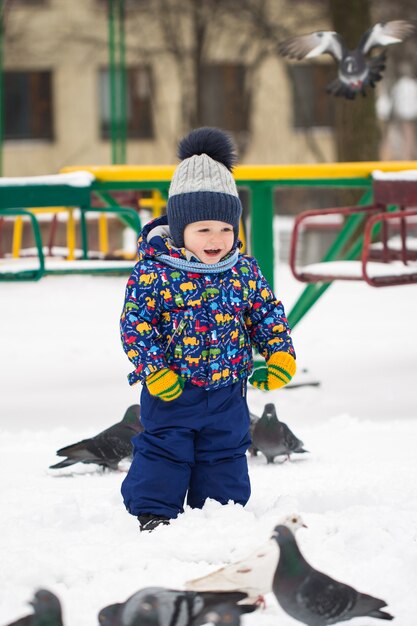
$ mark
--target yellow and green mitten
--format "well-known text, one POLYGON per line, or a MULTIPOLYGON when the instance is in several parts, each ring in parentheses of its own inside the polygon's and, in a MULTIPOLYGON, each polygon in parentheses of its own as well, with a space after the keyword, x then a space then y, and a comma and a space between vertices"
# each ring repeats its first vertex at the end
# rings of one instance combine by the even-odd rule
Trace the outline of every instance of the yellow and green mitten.
POLYGON ((150 394, 159 398, 164 401, 172 401, 179 397, 182 393, 185 381, 173 371, 168 368, 164 368, 155 372, 154 372, 146 377, 146 382, 147 388, 150 394))
POLYGON ((249 381, 254 387, 267 391, 278 389, 286 385, 292 378, 296 371, 296 362, 293 356, 285 352, 277 352, 272 354, 266 363, 267 367, 263 367, 256 369, 249 381))

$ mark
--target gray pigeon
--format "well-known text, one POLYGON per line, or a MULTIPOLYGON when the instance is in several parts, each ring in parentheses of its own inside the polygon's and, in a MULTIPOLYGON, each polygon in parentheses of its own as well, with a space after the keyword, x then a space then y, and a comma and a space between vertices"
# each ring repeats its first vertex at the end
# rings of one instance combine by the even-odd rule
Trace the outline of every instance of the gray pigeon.
POLYGON ((258 450, 262 452, 267 458, 267 463, 272 463, 277 456, 285 456, 290 459, 290 453, 304 453, 308 451, 303 448, 303 442, 296 437, 285 423, 279 421, 276 412, 275 406, 272 402, 265 405, 263 414, 253 425, 251 430, 252 438, 252 454, 256 455, 258 450))
POLYGON ((203 612, 207 612, 212 608, 225 603, 235 606, 240 613, 249 613, 259 608, 256 604, 237 605, 238 602, 247 598, 247 594, 243 592, 204 592, 200 593, 191 591, 174 590, 161 587, 147 587, 135 593, 123 603, 106 607, 99 612, 99 621, 102 625, 104 614, 106 626, 194 626, 194 621, 198 619, 203 612))
POLYGON ((394 617, 381 609, 387 606, 383 600, 358 592, 352 587, 333 579, 310 566, 301 554, 294 536, 289 528, 279 524, 274 530, 273 536, 279 545, 280 555, 273 581, 273 592, 282 609, 295 619, 310 626, 325 626, 358 617, 372 617, 391 621, 394 617))
POLYGON ((67 446, 58 450, 56 455, 68 457, 57 464, 49 466, 52 469, 58 469, 67 467, 79 462, 86 464, 96 464, 102 467, 117 470, 119 462, 125 458, 132 457, 133 450, 131 440, 133 436, 143 431, 143 427, 140 421, 140 406, 136 404, 130 406, 126 411, 122 420, 103 431, 92 437, 67 446))
POLYGON ((116 604, 109 605, 103 608, 99 612, 98 617, 98 621, 100 626, 120 626, 120 621, 118 621, 118 617, 120 609, 123 605, 122 603, 114 603, 116 604))
POLYGON ((414 23, 406 20, 395 20, 378 23, 365 32, 361 38, 358 46, 353 51, 347 48, 342 38, 336 31, 318 31, 303 35, 290 38, 279 45, 279 50, 281 54, 297 60, 308 59, 324 54, 330 54, 339 64, 338 77, 326 87, 327 93, 353 100, 358 92, 366 96, 366 86, 375 87, 375 83, 382 79, 382 73, 385 68, 386 53, 384 49, 380 54, 371 56, 370 52, 377 48, 381 48, 402 42, 414 33, 416 28, 414 23))
MULTIPOLYGON (((200 593, 204 591, 241 591, 247 593, 247 598, 241 602, 246 604, 263 602, 264 596, 272 591, 272 581, 278 562, 279 552, 277 542, 271 538, 242 559, 231 563, 202 577, 184 582, 184 588, 200 593)), ((294 513, 286 516, 279 523, 288 527, 295 531, 303 527, 307 527, 300 514, 294 513)))
POLYGON ((63 626, 61 605, 57 596, 48 590, 44 589, 40 589, 34 593, 34 597, 29 603, 33 608, 33 613, 23 617, 9 624, 8 626, 63 626))

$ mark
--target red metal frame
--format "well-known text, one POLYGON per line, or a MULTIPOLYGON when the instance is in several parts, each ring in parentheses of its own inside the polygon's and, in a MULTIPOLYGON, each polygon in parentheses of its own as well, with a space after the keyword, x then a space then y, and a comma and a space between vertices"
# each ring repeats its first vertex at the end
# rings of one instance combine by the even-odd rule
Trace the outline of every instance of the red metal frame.
POLYGON ((335 215, 348 216, 354 214, 362 213, 366 214, 367 212, 374 214, 381 210, 375 204, 371 205, 344 207, 339 207, 304 211, 297 216, 294 223, 290 248, 290 255, 289 262, 291 270, 296 279, 302 282, 329 282, 337 279, 350 280, 362 280, 356 276, 347 276, 341 277, 325 271, 326 262, 323 262, 323 274, 310 274, 302 270, 298 270, 296 264, 298 240, 299 230, 302 222, 309 218, 313 217, 329 215, 335 215))
MULTIPOLYGON (((362 275, 364 280, 369 284, 376 287, 408 284, 417 282, 417 264, 413 273, 409 273, 398 275, 390 275, 375 277, 371 277, 368 273, 367 268, 368 262, 371 257, 372 234, 374 228, 378 222, 382 222, 386 226, 389 221, 400 220, 400 227, 401 247, 400 252, 390 249, 383 240, 382 257, 383 262, 389 264, 390 261, 395 260, 401 261, 406 267, 408 262, 417 260, 417 255, 416 251, 411 251, 406 248, 406 236, 407 232, 406 219, 412 217, 417 217, 417 210, 405 210, 400 206, 400 211, 393 213, 379 213, 369 218, 366 222, 364 232, 364 240, 361 259, 362 263, 362 275)), ((387 233, 386 227, 382 232, 387 233)))
MULTIPOLYGON (((300 282, 331 282, 335 280, 365 280, 369 285, 377 287, 417 283, 417 264, 415 272, 400 274, 389 274, 389 262, 394 261, 401 261, 406 267, 410 261, 417 261, 417 251, 407 249, 407 218, 417 218, 417 209, 405 209, 406 206, 417 206, 417 181, 391 180, 380 180, 376 179, 373 183, 374 205, 356 206, 305 211, 299 214, 295 220, 292 234, 289 263, 293 274, 300 282), (361 258, 361 275, 342 275, 326 270, 326 261, 321 262, 323 272, 314 274, 303 269, 299 270, 296 266, 297 248, 300 229, 302 222, 312 217, 331 215, 349 216, 364 213, 365 220, 361 258), (388 244, 390 223, 396 220, 399 224, 400 246, 399 250, 391 249, 388 244), (387 274, 383 276, 370 276, 368 269, 370 260, 387 265, 387 274), (382 247, 380 251, 372 247, 373 230, 378 223, 381 223, 381 239, 382 247), (398 205, 398 211, 387 213, 389 205, 398 205)), ((341 259, 340 262, 353 262, 341 259)))

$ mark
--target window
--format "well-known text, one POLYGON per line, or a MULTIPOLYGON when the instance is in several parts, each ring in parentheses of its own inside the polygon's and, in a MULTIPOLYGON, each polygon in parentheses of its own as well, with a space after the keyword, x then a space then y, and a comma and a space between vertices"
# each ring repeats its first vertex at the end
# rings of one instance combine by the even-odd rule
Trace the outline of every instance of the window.
POLYGON ((200 120, 203 125, 220 127, 233 132, 248 131, 248 121, 247 108, 245 100, 245 83, 246 69, 244 65, 228 64, 207 65, 202 68, 200 105, 201 109, 200 120))
MULTIPOLYGON (((148 8, 149 0, 124 0, 123 8, 126 10, 136 10, 146 8, 148 8)), ((98 6, 101 8, 108 8, 109 4, 109 0, 97 0, 98 6)), ((113 0, 113 6, 117 9, 120 5, 120 0, 113 0)))
POLYGON ((5 139, 19 140, 32 139, 53 140, 53 116, 52 93, 52 75, 50 71, 5 71, 4 76, 4 133, 5 139))
POLYGON ((288 67, 292 85, 293 107, 293 124, 295 128, 328 127, 333 127, 335 118, 335 101, 334 97, 326 93, 326 86, 337 77, 337 69, 335 65, 314 64, 308 65, 301 65, 291 64, 288 67))
MULTIPOLYGON (((22 6, 35 6, 45 4, 47 3, 47 0, 14 0, 8 4, 12 8, 16 8, 22 6)), ((9 7, 6 7, 7 10, 9 7)))
MULTIPOLYGON (((149 67, 144 66, 127 68, 126 73, 126 86, 127 90, 126 99, 127 137, 130 139, 150 139, 154 137, 154 132, 152 110, 152 86, 151 71, 149 67)), ((111 134, 110 81, 109 69, 102 69, 99 74, 100 112, 100 128, 101 138, 105 139, 109 139, 111 134)), ((120 116, 116 121, 120 122, 120 116)))

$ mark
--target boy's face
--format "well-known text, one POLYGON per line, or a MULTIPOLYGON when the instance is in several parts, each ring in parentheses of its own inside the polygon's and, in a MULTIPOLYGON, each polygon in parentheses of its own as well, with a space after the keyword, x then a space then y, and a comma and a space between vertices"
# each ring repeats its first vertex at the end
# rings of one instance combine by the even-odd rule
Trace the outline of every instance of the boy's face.
POLYGON ((185 248, 191 252, 202 262, 208 264, 214 264, 219 262, 232 249, 234 241, 234 231, 231 225, 224 222, 212 220, 194 222, 187 225, 184 231, 184 242, 185 248))

